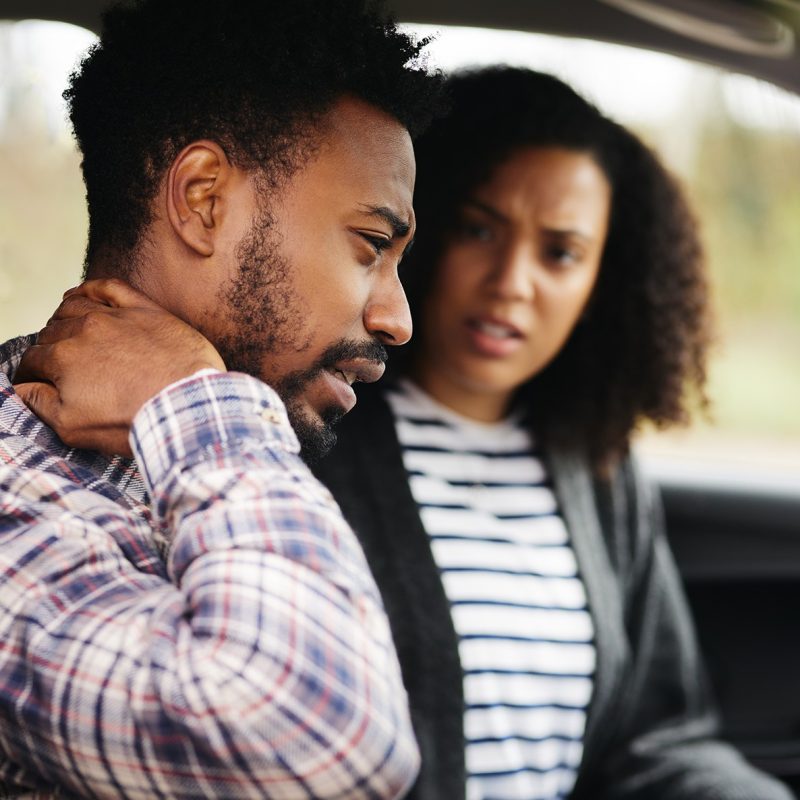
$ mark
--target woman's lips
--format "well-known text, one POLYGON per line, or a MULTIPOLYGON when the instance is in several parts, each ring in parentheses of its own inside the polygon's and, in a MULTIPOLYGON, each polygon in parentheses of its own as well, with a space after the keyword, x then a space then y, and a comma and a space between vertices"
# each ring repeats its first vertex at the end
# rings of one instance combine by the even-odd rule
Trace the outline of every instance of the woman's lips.
POLYGON ((474 351, 483 356, 494 358, 501 358, 512 354, 522 346, 524 338, 520 330, 508 322, 494 318, 484 317, 478 317, 467 320, 466 324, 468 339, 474 351))

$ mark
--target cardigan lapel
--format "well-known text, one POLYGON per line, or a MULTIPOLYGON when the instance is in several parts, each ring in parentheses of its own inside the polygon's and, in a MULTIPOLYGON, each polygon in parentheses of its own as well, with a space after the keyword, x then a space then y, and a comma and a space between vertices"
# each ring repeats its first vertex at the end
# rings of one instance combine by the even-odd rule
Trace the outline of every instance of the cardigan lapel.
MULTIPOLYGON (((597 660, 593 692, 588 712, 584 743, 584 760, 579 774, 584 777, 595 773, 600 764, 593 763, 604 750, 603 741, 614 735, 607 722, 615 717, 609 712, 623 690, 621 680, 624 674, 624 664, 629 662, 629 645, 623 634, 623 607, 619 584, 614 573, 602 527, 593 484, 585 458, 576 451, 554 449, 547 455, 561 512, 566 524, 584 585, 593 622, 597 660)), ((574 796, 583 796, 583 791, 589 789, 588 797, 592 796, 591 787, 579 778, 574 796)))
POLYGON ((409 700, 413 724, 422 755, 422 768, 417 782, 408 797, 417 800, 458 800, 465 796, 463 677, 458 652, 458 643, 448 602, 416 504, 411 494, 390 408, 375 387, 360 387, 358 405, 340 424, 337 448, 315 471, 331 489, 362 544, 388 614, 409 700))

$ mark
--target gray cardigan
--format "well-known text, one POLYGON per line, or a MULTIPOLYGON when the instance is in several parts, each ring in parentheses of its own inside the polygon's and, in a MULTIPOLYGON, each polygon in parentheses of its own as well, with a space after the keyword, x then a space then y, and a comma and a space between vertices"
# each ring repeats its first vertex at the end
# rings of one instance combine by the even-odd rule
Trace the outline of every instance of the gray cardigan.
MULTIPOLYGON (((684 595, 664 535, 659 503, 628 460, 607 480, 593 479, 582 453, 551 449, 546 457, 586 588, 595 628, 597 666, 584 743, 584 756, 572 799, 590 800, 789 800, 793 795, 775 780, 755 770, 732 748, 716 739, 717 722, 704 682, 702 666, 684 595)), ((360 387, 358 407, 339 424, 339 444, 314 470, 332 491, 362 543, 387 608, 422 756, 422 770, 410 796, 416 800, 463 800, 465 793, 462 672, 448 602, 408 483, 390 409, 376 387, 360 387)))

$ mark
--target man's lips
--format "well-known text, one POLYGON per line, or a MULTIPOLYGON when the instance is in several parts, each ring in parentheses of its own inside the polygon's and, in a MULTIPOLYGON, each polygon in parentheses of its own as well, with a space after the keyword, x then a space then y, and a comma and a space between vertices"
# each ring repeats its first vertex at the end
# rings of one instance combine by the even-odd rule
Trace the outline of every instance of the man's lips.
POLYGON ((385 363, 361 359, 352 360, 338 362, 333 366, 326 368, 322 373, 326 382, 338 405, 347 413, 353 408, 356 402, 356 397, 351 385, 358 381, 368 383, 376 381, 382 376, 385 370, 385 363))
POLYGON ((330 372, 351 386, 356 382, 372 383, 380 379, 384 373, 385 369, 385 363, 362 359, 351 359, 353 360, 337 362, 334 366, 330 368, 330 372))

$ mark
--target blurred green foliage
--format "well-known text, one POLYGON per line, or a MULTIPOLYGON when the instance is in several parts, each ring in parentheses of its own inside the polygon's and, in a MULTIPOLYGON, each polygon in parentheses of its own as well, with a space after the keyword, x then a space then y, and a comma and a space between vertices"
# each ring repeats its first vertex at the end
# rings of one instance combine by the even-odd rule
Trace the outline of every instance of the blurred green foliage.
POLYGON ((721 116, 706 126, 701 139, 696 169, 689 186, 702 224, 707 249, 720 339, 711 370, 711 391, 716 425, 726 430, 753 431, 798 437, 798 464, 800 460, 800 134, 742 128, 721 116))
POLYGON ((784 133, 761 131, 756 132, 717 123, 706 130, 701 142, 699 169, 692 182, 695 199, 702 222, 720 309, 727 327, 742 315, 774 322, 778 317, 800 326, 800 134, 791 137, 784 133))

